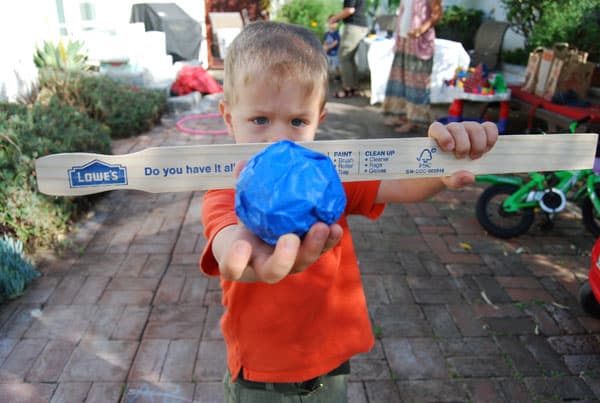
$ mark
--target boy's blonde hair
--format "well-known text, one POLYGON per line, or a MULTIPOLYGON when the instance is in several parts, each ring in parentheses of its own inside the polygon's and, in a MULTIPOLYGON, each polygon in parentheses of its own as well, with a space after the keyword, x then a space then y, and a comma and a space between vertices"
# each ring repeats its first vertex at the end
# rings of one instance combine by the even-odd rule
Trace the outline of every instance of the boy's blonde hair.
POLYGON ((237 101, 236 93, 239 88, 257 78, 267 79, 277 84, 287 80, 293 80, 305 89, 308 95, 316 90, 321 91, 322 101, 320 106, 324 107, 328 86, 328 62, 320 40, 309 30, 301 26, 270 21, 259 21, 248 24, 229 46, 225 60, 224 85, 224 100, 233 106, 237 101))

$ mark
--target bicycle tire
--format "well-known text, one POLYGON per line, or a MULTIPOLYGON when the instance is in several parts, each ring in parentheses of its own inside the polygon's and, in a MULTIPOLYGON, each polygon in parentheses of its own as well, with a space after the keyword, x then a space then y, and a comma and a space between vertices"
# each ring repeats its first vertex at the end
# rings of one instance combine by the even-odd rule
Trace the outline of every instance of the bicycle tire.
MULTIPOLYGON (((581 207, 582 216, 582 220, 586 229, 596 238, 600 236, 600 215, 596 214, 595 208, 590 198, 588 197, 583 200, 581 207)), ((595 189, 596 193, 598 194, 600 190, 600 186, 596 186, 595 189)))
POLYGON ((476 217, 481 226, 490 234, 496 237, 506 239, 515 237, 523 234, 527 232, 534 222, 535 216, 533 208, 522 209, 518 212, 512 213, 503 212, 502 204, 507 198, 518 190, 518 186, 507 184, 494 184, 483 191, 476 203, 476 217))
POLYGON ((580 305, 585 312, 589 315, 596 318, 600 318, 600 303, 597 301, 588 280, 581 285, 579 292, 579 301, 580 305))

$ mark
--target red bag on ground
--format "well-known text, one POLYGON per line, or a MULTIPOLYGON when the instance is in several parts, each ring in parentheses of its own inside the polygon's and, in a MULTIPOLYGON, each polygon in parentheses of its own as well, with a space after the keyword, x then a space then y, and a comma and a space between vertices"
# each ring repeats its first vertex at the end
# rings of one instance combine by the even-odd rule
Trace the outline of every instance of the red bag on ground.
POLYGON ((203 94, 210 94, 222 92, 224 90, 219 83, 204 69, 200 66, 183 66, 179 72, 176 81, 172 84, 171 91, 173 95, 182 96, 195 91, 203 94))

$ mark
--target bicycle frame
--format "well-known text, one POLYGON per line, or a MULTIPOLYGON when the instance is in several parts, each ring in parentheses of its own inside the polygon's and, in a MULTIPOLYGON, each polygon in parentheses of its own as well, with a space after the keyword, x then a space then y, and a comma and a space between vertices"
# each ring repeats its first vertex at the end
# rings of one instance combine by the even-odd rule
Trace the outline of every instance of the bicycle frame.
MULTIPOLYGON (((600 183, 600 176, 591 170, 589 170, 593 172, 588 177, 586 183, 586 187, 587 195, 591 201, 594 206, 594 212, 600 212, 600 198, 598 197, 597 190, 598 186, 600 183)), ((582 191, 583 189, 579 190, 582 191)), ((598 214, 595 215, 598 216, 598 214)))
POLYGON ((545 190, 551 187, 562 191, 565 196, 581 181, 585 181, 568 200, 579 201, 589 195, 589 196, 597 211, 600 211, 600 198, 596 193, 595 186, 600 183, 600 177, 590 169, 575 171, 558 171, 551 174, 558 182, 552 186, 547 185, 548 173, 533 172, 529 173, 529 180, 515 176, 491 175, 481 175, 476 177, 476 181, 495 184, 501 183, 514 185, 520 188, 502 203, 505 212, 515 212, 525 208, 534 208, 538 206, 540 198, 545 190))

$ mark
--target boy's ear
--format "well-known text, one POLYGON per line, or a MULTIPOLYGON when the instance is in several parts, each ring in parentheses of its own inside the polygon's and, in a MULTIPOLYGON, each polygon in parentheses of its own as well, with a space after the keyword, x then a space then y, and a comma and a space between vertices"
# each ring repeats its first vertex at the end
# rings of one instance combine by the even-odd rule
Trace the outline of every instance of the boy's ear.
POLYGON ((233 129, 232 120, 230 109, 229 105, 223 100, 222 99, 219 103, 219 111, 222 116, 225 123, 227 127, 229 134, 235 137, 235 134, 233 129))
POLYGON ((324 106, 319 117, 319 125, 324 121, 327 115, 327 110, 324 106))

